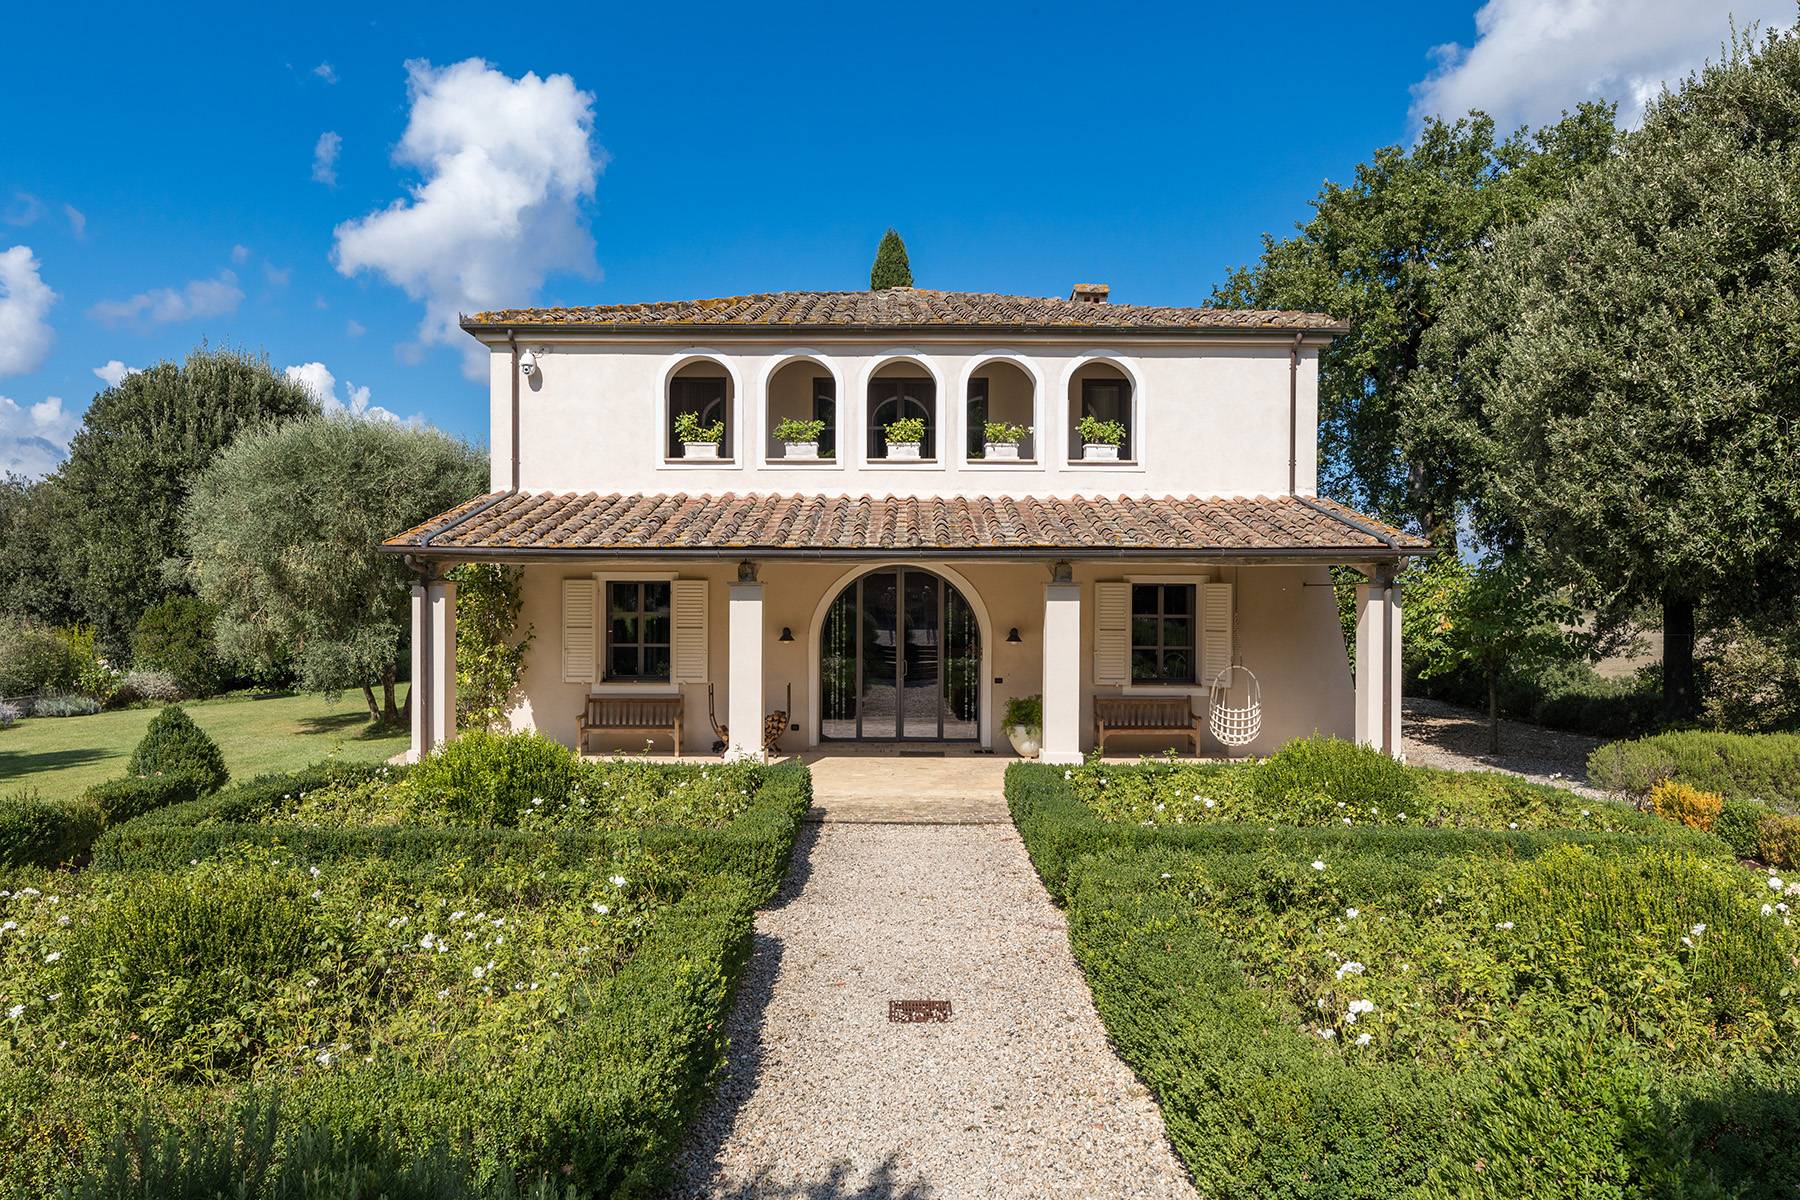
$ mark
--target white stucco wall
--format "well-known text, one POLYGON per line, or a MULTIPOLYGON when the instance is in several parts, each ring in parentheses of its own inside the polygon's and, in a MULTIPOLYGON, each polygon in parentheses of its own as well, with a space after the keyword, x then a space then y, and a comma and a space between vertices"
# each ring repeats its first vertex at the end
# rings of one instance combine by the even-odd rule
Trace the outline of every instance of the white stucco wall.
MULTIPOLYGON (((1095 689, 1094 681, 1094 583, 1147 576, 1221 580, 1235 583, 1235 658, 1256 673, 1263 687, 1264 733, 1253 745, 1233 753, 1269 754, 1285 740, 1317 731, 1347 738, 1354 734, 1353 690, 1334 598, 1323 566, 1134 564, 1130 567, 1076 563, 1073 580, 1081 591, 1080 736, 1083 750, 1092 746, 1092 699, 1097 692, 1118 693, 1118 688, 1095 689)), ((1010 697, 1041 693, 1045 564, 916 562, 966 583, 968 597, 984 620, 984 741, 995 750, 1008 751, 999 720, 1010 697), (1017 644, 1004 640, 1015 626, 1022 636, 1017 644)), ((877 564, 764 561, 763 665, 765 709, 780 706, 792 684, 791 723, 801 726, 782 743, 787 751, 803 750, 816 743, 817 614, 847 581, 877 564), (784 626, 793 632, 793 642, 778 641, 784 626)), ((561 682, 561 582, 565 578, 645 571, 643 561, 614 564, 591 562, 524 567, 521 625, 533 628, 520 701, 512 715, 515 728, 534 728, 571 746, 589 685, 561 682)), ((728 590, 735 563, 668 564, 664 569, 681 577, 708 579, 708 661, 719 719, 725 722, 729 704, 728 590)), ((709 754, 712 742, 705 685, 686 685, 686 753, 709 754)), ((1154 752, 1164 748, 1161 738, 1109 737, 1109 752, 1154 752)), ((594 751, 643 749, 642 737, 596 737, 590 743, 594 751)), ((1204 688, 1193 688, 1195 710, 1204 713, 1204 688)), ((1207 753, 1226 752, 1207 738, 1207 753)), ((655 689, 621 687, 614 694, 655 689)), ((667 738, 658 738, 655 748, 666 752, 667 738)))
MULTIPOLYGON (((1289 439, 1289 337, 1181 339, 1111 336, 1086 340, 1021 337, 999 343, 958 337, 796 342, 782 337, 735 337, 711 343, 526 334, 519 341, 538 355, 539 370, 520 386, 520 486, 528 491, 809 492, 911 495, 1277 494, 1287 492, 1289 439), (814 359, 838 380, 838 454, 834 461, 801 465, 770 457, 771 373, 798 356, 814 359), (1031 424, 1038 429, 1037 463, 1003 464, 966 458, 967 380, 995 358, 1014 362, 1034 380, 1031 424), (704 465, 665 457, 667 381, 676 370, 698 360, 715 360, 731 378, 736 407, 730 461, 704 465), (1137 462, 1107 467, 1070 461, 1070 382, 1086 362, 1115 362, 1135 383, 1137 462), (868 380, 877 373, 915 373, 919 367, 937 381, 939 457, 931 463, 865 462, 868 380), (918 366, 892 367, 899 358, 918 366)), ((1301 353, 1295 449, 1299 492, 1316 490, 1317 354, 1323 339, 1312 338, 1301 353)), ((511 360, 503 341, 491 357, 492 485, 500 490, 511 485, 511 360)), ((1008 420, 1023 405, 1002 391, 1008 420)), ((783 382, 811 378, 807 368, 783 382)), ((774 415, 789 407, 781 396, 774 415)))

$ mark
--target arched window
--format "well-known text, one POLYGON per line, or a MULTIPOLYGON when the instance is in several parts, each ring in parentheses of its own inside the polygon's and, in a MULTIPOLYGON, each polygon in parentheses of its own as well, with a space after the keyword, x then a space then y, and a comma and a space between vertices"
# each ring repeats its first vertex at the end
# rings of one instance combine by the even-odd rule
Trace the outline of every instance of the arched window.
POLYGON ((1036 385, 1032 375, 1016 363, 1001 359, 982 363, 970 374, 967 398, 967 457, 971 460, 1008 460, 1033 461, 1037 458, 1036 407, 1036 385), (1015 432, 1021 428, 1028 430, 1017 442, 1001 444, 1016 446, 1016 451, 1010 453, 1000 447, 990 456, 985 427, 990 423, 1004 424, 1015 432))
POLYGON ((782 423, 790 420, 816 423, 821 426, 816 441, 816 460, 830 460, 836 457, 838 420, 836 381, 831 371, 814 359, 797 359, 783 365, 770 375, 766 388, 765 458, 771 462, 790 460, 808 461, 802 454, 789 455, 789 440, 776 435, 782 423))
POLYGON ((683 367, 669 380, 667 401, 666 456, 671 459, 731 459, 735 436, 733 383, 722 365, 709 361, 697 361, 683 367), (688 442, 684 435, 696 429, 701 433, 698 444, 688 442), (704 447, 709 444, 715 448, 709 452, 704 447), (683 419, 693 417, 691 425, 683 419))
MULTIPOLYGON (((1106 362, 1092 362, 1084 365, 1071 377, 1068 400, 1069 461, 1073 462, 1092 461, 1135 461, 1138 451, 1136 400, 1131 379, 1118 367, 1106 362), (1114 453, 1098 448, 1090 451, 1081 431, 1081 422, 1088 417, 1115 437, 1122 430, 1114 453)), ((1097 445, 1104 447, 1107 443, 1103 438, 1097 445)))
POLYGON ((897 421, 915 419, 923 422, 923 433, 919 443, 917 458, 924 460, 936 459, 938 427, 936 382, 920 364, 903 361, 887 364, 869 382, 867 398, 868 430, 868 457, 872 460, 902 458, 905 452, 890 450, 888 426, 897 421))

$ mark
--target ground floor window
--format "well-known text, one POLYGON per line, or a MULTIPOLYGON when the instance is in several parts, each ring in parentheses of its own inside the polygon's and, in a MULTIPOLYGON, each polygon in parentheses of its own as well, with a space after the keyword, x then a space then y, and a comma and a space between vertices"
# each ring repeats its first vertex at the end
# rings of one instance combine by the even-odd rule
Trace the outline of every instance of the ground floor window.
POLYGON ((1132 586, 1131 651, 1131 678, 1134 683, 1192 684, 1195 679, 1195 586, 1190 584, 1137 584, 1132 586))
POLYGON ((607 585, 607 640, 605 658, 607 681, 630 682, 667 682, 671 676, 671 584, 666 581, 609 581, 607 585))

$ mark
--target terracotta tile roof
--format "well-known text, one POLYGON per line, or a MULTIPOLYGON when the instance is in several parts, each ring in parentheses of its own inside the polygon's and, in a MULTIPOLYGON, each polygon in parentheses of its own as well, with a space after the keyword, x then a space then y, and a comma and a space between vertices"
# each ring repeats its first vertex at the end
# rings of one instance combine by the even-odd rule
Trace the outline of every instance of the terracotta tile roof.
POLYGON ((1326 500, 1304 497, 1200 498, 1094 497, 923 497, 750 494, 690 495, 512 493, 498 492, 475 498, 384 542, 391 550, 586 552, 692 551, 764 553, 978 552, 1110 551, 1214 554, 1337 550, 1385 555, 1425 553, 1428 543, 1326 500))
POLYGON ((1271 310, 1173 307, 1081 302, 1076 300, 903 288, 878 291, 773 293, 698 300, 480 312, 462 319, 465 328, 508 325, 577 327, 598 330, 631 330, 698 327, 717 328, 897 329, 1118 330, 1122 331, 1271 330, 1345 333, 1350 325, 1325 314, 1271 310))

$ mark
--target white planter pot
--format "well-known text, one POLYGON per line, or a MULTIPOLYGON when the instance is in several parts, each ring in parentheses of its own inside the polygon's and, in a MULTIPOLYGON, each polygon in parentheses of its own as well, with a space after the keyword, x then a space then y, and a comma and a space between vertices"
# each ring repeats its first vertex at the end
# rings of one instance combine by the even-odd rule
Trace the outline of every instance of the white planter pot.
POLYGON ((920 460, 922 442, 887 442, 887 457, 891 459, 906 460, 920 460))
POLYGON ((1036 759, 1040 753, 1042 732, 1040 728, 1016 725, 1007 727, 1006 732, 1015 751, 1021 758, 1036 759))
POLYGON ((683 442, 684 457, 689 459, 706 460, 718 460, 720 456, 720 448, 718 443, 712 442, 683 442))
POLYGON ((1083 443, 1083 461, 1118 461, 1120 447, 1115 444, 1091 443, 1083 443))
POLYGON ((816 440, 805 442, 784 442, 784 455, 786 459, 803 460, 816 460, 819 456, 819 444, 816 440))
POLYGON ((1018 443, 1004 443, 986 442, 984 456, 988 459, 1017 461, 1020 457, 1020 448, 1018 443))

